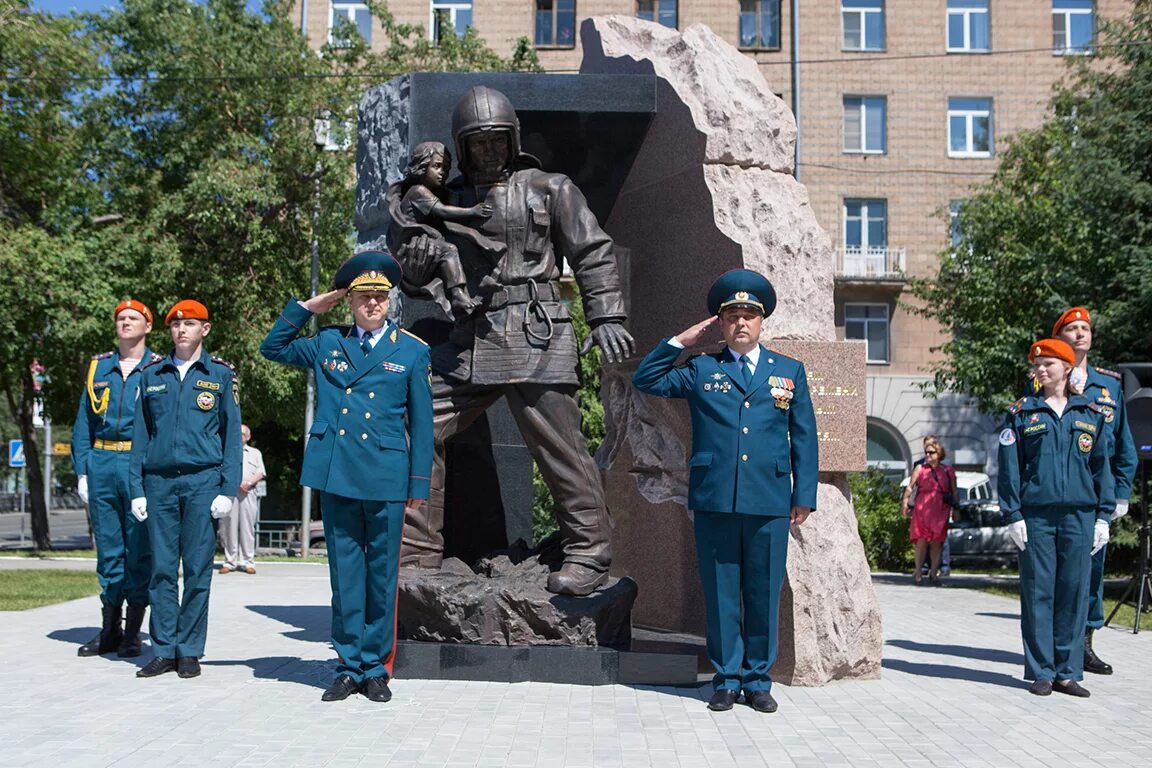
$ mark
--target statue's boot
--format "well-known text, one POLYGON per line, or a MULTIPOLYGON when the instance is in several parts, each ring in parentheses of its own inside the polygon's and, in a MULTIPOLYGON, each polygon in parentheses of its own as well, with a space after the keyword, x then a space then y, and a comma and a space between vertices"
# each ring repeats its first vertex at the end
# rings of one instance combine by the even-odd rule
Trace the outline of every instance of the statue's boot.
POLYGON ((121 627, 122 609, 120 605, 112 606, 104 605, 102 611, 102 627, 100 633, 90 641, 80 646, 77 651, 78 656, 84 657, 100 655, 116 651, 123 639, 123 631, 121 627))
POLYGON ((547 590, 555 594, 579 596, 588 595, 605 584, 608 579, 608 571, 600 571, 579 563, 565 562, 559 570, 550 574, 547 584, 547 590))

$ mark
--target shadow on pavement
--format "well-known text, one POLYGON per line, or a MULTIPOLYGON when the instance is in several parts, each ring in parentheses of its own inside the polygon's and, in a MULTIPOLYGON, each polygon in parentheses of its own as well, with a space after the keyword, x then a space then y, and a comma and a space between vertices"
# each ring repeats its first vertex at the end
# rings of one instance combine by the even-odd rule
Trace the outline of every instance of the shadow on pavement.
MULTIPOLYGON (((101 632, 98 626, 54 630, 47 634, 47 638, 78 647, 87 642, 101 632)), ((141 655, 136 657, 120 657, 115 652, 103 655, 102 658, 132 665, 139 668, 145 665, 152 657, 148 633, 142 632, 140 636, 143 644, 143 650, 141 655)))
POLYGON ((1008 619, 1015 621, 1019 621, 1021 617, 1019 613, 993 612, 979 612, 974 615, 978 616, 1008 619))
POLYGON ((255 605, 247 605, 247 609, 287 625, 295 626, 298 630, 281 633, 288 638, 308 642, 328 642, 331 637, 331 609, 329 605, 317 606, 255 605))
POLYGON ((239 660, 201 660, 202 667, 246 666, 252 669, 254 677, 258 678, 298 684, 323 690, 328 686, 335 675, 335 660, 304 660, 298 657, 276 656, 239 660))
POLYGON ((884 644, 904 649, 926 653, 931 653, 949 656, 968 658, 995 663, 1018 664, 1022 665, 1024 661, 1023 654, 997 649, 980 648, 967 646, 934 644, 903 640, 889 640, 884 644))
POLYGON ((881 666, 885 669, 925 677, 961 680, 1023 689, 1023 683, 1010 675, 942 664, 925 664, 893 659, 884 659, 881 666))

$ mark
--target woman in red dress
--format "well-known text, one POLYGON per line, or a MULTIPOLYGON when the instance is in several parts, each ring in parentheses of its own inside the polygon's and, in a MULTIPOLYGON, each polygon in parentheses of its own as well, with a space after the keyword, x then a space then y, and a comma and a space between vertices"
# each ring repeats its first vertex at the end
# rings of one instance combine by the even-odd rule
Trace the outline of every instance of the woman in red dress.
POLYGON ((947 454, 943 445, 937 441, 931 441, 925 444, 925 461, 916 468, 909 484, 916 499, 912 506, 909 536, 915 546, 915 561, 914 582, 919 586, 922 582, 922 568, 926 557, 930 557, 929 579, 934 586, 939 584, 938 573, 952 507, 945 498, 956 500, 956 475, 953 467, 942 463, 947 454))

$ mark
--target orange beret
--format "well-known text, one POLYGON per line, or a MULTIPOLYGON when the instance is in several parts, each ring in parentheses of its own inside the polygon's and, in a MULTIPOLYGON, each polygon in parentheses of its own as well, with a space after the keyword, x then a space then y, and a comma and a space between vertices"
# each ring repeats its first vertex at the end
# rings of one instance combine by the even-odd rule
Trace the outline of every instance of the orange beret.
POLYGON ((1036 357, 1054 357, 1062 360, 1071 365, 1075 365, 1075 354, 1071 346, 1060 339, 1049 338, 1036 341, 1031 345, 1029 355, 1029 362, 1035 362, 1036 357))
POLYGON ((201 303, 195 300, 187 299, 178 302, 169 310, 165 322, 166 326, 170 326, 174 319, 196 319, 204 321, 210 320, 207 308, 201 303))
POLYGON ((122 301, 115 307, 113 315, 115 320, 122 310, 129 309, 134 310, 142 314, 148 323, 153 323, 153 316, 151 310, 141 302, 133 299, 127 299, 122 301))
POLYGON ((1058 334, 1063 327, 1073 322, 1079 321, 1083 321, 1091 324, 1090 313, 1085 307, 1072 307, 1064 312, 1058 319, 1053 327, 1052 334, 1054 336, 1058 334))

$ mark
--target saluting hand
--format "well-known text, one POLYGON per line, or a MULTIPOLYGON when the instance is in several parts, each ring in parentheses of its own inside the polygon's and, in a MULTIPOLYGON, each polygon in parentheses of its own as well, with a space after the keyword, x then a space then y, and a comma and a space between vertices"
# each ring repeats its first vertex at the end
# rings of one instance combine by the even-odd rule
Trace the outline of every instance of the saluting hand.
POLYGON ((322 314, 327 312, 337 305, 347 292, 347 289, 337 289, 313 297, 302 303, 304 307, 314 314, 322 314))
POLYGON ((716 323, 718 316, 711 316, 708 318, 698 323, 683 331, 675 337, 677 341, 685 347, 692 347, 699 343, 701 339, 709 328, 716 323))

